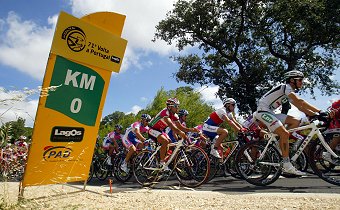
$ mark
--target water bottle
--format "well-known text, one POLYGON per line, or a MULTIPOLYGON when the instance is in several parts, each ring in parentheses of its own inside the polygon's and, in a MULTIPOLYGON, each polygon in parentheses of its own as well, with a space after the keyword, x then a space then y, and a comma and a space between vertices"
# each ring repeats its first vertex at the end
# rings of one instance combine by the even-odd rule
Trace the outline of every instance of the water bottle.
POLYGON ((229 148, 228 146, 224 152, 224 157, 228 157, 229 154, 231 150, 230 147, 229 148))
POLYGON ((172 153, 172 150, 169 149, 167 152, 167 154, 164 160, 166 163, 170 157, 172 153))

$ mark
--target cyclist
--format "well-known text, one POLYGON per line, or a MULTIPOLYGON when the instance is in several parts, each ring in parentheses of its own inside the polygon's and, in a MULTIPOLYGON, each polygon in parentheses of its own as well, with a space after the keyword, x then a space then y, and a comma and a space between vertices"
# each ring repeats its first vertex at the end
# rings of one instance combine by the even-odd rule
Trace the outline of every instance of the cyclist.
POLYGON ((122 141, 123 137, 123 136, 121 133, 123 128, 121 125, 117 124, 115 127, 114 131, 111 132, 104 138, 103 143, 103 149, 106 151, 108 151, 108 153, 111 158, 108 158, 108 162, 107 163, 108 165, 112 165, 112 161, 111 160, 113 156, 113 154, 118 152, 119 146, 117 142, 118 141, 122 141))
MULTIPOLYGON (((330 146, 333 151, 336 150, 336 154, 340 152, 340 100, 336 100, 338 101, 333 102, 331 106, 327 109, 329 113, 329 117, 331 118, 331 122, 330 122, 328 127, 324 134, 331 136, 330 146)), ((322 157, 329 162, 333 163, 332 156, 329 152, 325 151, 327 152, 323 152, 322 157)))
POLYGON ((277 114, 273 112, 282 106, 282 104, 287 104, 287 101, 294 105, 301 111, 305 113, 306 115, 311 116, 318 114, 321 110, 313 106, 296 95, 295 92, 299 90, 302 86, 304 77, 303 73, 299 71, 294 70, 285 73, 284 76, 285 80, 285 84, 281 84, 274 87, 260 98, 258 105, 257 110, 254 114, 255 118, 264 124, 268 128, 270 132, 273 132, 278 135, 280 139, 279 143, 282 154, 283 159, 282 164, 282 172, 298 175, 302 175, 306 174, 298 170, 294 167, 290 161, 289 156, 289 145, 288 141, 290 133, 286 130, 300 125, 301 121, 297 119, 292 116, 282 113, 277 114), (287 129, 285 128, 284 124, 287 124, 287 129))
MULTIPOLYGON (((181 109, 178 113, 179 121, 185 128, 186 126, 186 118, 188 114, 189 116, 189 112, 187 110, 183 109, 181 109)), ((166 130, 166 132, 169 137, 173 143, 177 141, 178 140, 178 136, 174 134, 174 132, 169 128, 171 127, 167 127, 166 130)))
POLYGON ((199 133, 193 132, 189 132, 188 134, 188 138, 190 142, 191 143, 196 145, 197 146, 204 148, 206 148, 206 142, 208 139, 203 133, 203 125, 201 124, 198 125, 194 127, 199 130, 199 133))
POLYGON ((28 150, 28 146, 29 148, 27 141, 26 143, 27 137, 22 135, 22 136, 19 137, 17 141, 16 140, 14 144, 16 148, 16 150, 20 156, 28 155, 27 154, 28 150))
POLYGON ((233 112, 235 108, 236 102, 233 98, 226 98, 223 102, 223 107, 212 112, 208 118, 204 123, 203 128, 203 134, 207 136, 211 139, 213 139, 218 135, 217 140, 216 138, 215 144, 212 144, 210 154, 216 157, 217 158, 221 159, 221 157, 218 151, 219 150, 223 151, 222 141, 228 137, 228 130, 219 126, 225 121, 235 130, 235 132, 245 131, 246 129, 241 126, 236 120, 233 116, 232 112, 233 112))
MULTIPOLYGON (((166 107, 157 114, 149 123, 149 137, 154 140, 161 144, 160 153, 160 164, 162 168, 165 163, 164 159, 167 153, 168 145, 171 141, 169 137, 165 132, 167 127, 170 127, 171 130, 180 137, 187 140, 187 136, 185 132, 193 132, 198 131, 193 128, 186 128, 179 122, 179 118, 177 114, 179 107, 180 101, 176 98, 169 98, 166 102, 166 107)), ((169 170, 167 167, 165 170, 169 170)))
POLYGON ((124 161, 121 166, 121 169, 127 173, 128 173, 129 169, 128 170, 127 164, 129 161, 131 157, 136 151, 137 149, 141 150, 144 146, 143 142, 147 139, 141 134, 143 134, 147 133, 149 129, 148 124, 148 123, 151 119, 151 116, 147 114, 142 114, 141 116, 141 120, 135 122, 128 127, 123 138, 123 144, 125 148, 127 148, 128 152, 126 156, 124 161))

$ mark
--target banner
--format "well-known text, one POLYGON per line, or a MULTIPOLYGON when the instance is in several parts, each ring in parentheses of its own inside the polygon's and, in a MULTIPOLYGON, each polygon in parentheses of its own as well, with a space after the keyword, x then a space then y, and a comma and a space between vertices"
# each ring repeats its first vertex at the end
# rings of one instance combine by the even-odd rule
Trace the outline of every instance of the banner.
POLYGON ((106 12, 94 13, 79 19, 61 11, 59 16, 47 65, 32 136, 32 143, 30 147, 27 163, 21 187, 39 185, 53 184, 79 181, 83 181, 87 179, 97 136, 104 103, 112 72, 119 72, 125 51, 127 41, 120 38, 125 19, 125 16, 116 13, 106 12))

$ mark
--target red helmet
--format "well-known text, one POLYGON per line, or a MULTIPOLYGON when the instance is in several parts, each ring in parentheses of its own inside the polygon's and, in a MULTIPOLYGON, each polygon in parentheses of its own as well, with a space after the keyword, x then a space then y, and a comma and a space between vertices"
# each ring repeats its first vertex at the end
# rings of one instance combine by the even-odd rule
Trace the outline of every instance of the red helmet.
POLYGON ((166 102, 167 105, 170 106, 175 105, 179 105, 180 103, 178 99, 176 98, 169 98, 166 102))
POLYGON ((340 108, 340 100, 338 100, 332 103, 332 108, 335 109, 336 109, 340 108))

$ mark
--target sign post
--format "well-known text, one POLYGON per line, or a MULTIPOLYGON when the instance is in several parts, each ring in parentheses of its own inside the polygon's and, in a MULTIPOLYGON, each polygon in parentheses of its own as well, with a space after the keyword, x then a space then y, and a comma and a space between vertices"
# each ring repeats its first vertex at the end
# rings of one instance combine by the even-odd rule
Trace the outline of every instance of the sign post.
POLYGON ((126 16, 110 12, 101 12, 91 14, 79 19, 61 11, 59 16, 46 69, 32 136, 32 141, 22 182, 20 183, 19 196, 23 196, 24 187, 31 186, 63 183, 87 180, 103 108, 112 72, 119 72, 124 55, 127 41, 120 37, 126 16))

